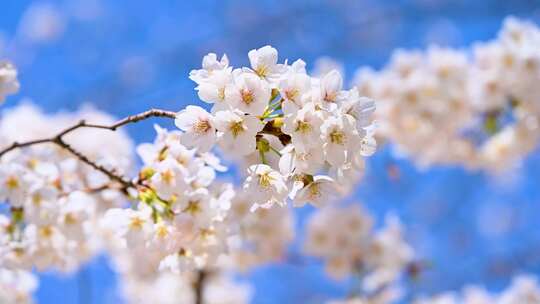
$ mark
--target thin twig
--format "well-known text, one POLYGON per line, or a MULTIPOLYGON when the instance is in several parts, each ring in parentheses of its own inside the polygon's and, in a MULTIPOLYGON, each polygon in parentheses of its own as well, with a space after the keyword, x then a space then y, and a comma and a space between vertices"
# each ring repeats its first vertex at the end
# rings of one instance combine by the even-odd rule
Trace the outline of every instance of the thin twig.
POLYGON ((15 149, 44 143, 52 143, 56 138, 62 139, 62 137, 80 128, 92 128, 107 129, 113 131, 120 127, 130 123, 134 123, 153 117, 165 117, 174 119, 176 114, 175 112, 156 109, 153 109, 134 115, 129 116, 111 125, 89 124, 82 120, 76 124, 70 127, 65 129, 59 133, 55 136, 50 138, 41 139, 19 143, 15 142, 10 146, 0 151, 0 157, 9 152, 15 149))
POLYGON ((114 186, 108 183, 97 187, 91 188, 89 187, 82 190, 84 192, 90 194, 100 193, 100 192, 111 189, 121 190, 123 189, 112 187, 114 186))
POLYGON ((127 124, 139 122, 139 121, 154 117, 163 117, 170 118, 174 119, 176 117, 176 113, 171 111, 167 111, 158 109, 153 109, 134 115, 129 116, 109 126, 97 125, 88 125, 88 127, 108 129, 114 131, 118 128, 127 124))
POLYGON ((52 137, 23 142, 16 142, 4 149, 0 151, 0 158, 9 152, 20 148, 47 143, 51 143, 56 145, 69 152, 82 162, 103 173, 113 181, 120 183, 122 187, 121 190, 127 194, 127 188, 136 188, 136 184, 130 180, 115 172, 116 170, 111 170, 91 160, 85 155, 66 142, 63 138, 65 135, 69 134, 78 129, 85 128, 91 128, 104 129, 114 131, 118 128, 127 124, 134 123, 153 117, 165 117, 174 119, 177 116, 175 112, 156 109, 152 109, 135 115, 129 116, 116 122, 111 125, 91 124, 88 123, 84 120, 79 121, 78 123, 63 130, 56 135, 52 137))
POLYGON ((110 170, 101 165, 96 163, 97 162, 92 161, 85 155, 80 152, 67 143, 60 137, 52 141, 57 145, 66 150, 81 161, 87 164, 96 170, 102 172, 112 180, 119 182, 123 186, 126 191, 130 187, 136 187, 131 181, 116 173, 114 169, 110 170))

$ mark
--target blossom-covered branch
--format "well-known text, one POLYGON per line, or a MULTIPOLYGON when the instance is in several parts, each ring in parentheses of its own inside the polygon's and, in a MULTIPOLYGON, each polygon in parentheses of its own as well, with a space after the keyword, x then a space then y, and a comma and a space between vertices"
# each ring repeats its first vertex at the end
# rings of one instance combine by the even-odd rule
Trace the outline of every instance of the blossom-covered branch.
POLYGON ((84 163, 101 172, 107 176, 112 180, 122 184, 122 189, 125 193, 129 187, 137 187, 132 181, 116 173, 114 169, 112 170, 91 160, 86 156, 64 140, 64 136, 73 132, 81 128, 90 128, 105 129, 113 131, 120 127, 130 123, 134 123, 153 117, 162 117, 175 118, 176 113, 169 111, 156 109, 152 109, 138 114, 129 116, 115 123, 109 125, 99 124, 92 124, 88 123, 84 120, 79 121, 78 123, 63 130, 56 135, 51 137, 23 142, 15 142, 8 147, 0 151, 0 157, 13 150, 20 148, 47 143, 52 143, 64 149, 84 163))
POLYGON ((111 125, 94 124, 90 124, 83 120, 79 121, 78 123, 63 130, 56 135, 52 137, 23 142, 15 142, 8 147, 0 151, 0 157, 9 152, 15 149, 45 143, 54 143, 58 144, 57 141, 63 141, 62 138, 66 135, 80 128, 90 128, 107 129, 113 131, 120 127, 130 123, 135 123, 153 117, 166 117, 174 119, 176 117, 176 113, 174 112, 156 109, 150 109, 150 110, 134 115, 129 116, 111 125))

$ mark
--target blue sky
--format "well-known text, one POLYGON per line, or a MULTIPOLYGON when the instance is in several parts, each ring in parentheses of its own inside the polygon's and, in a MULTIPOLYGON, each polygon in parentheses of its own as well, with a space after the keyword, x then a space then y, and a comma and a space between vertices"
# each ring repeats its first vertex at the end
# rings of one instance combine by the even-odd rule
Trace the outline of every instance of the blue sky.
MULTIPOLYGON (((279 1, 182 1, 92 0, 48 1, 2 0, 0 16, 0 58, 12 59, 20 68, 21 91, 4 106, 13 106, 27 96, 48 112, 73 109, 88 101, 99 108, 120 117, 154 107, 177 111, 189 104, 199 104, 193 84, 187 77, 190 70, 199 66, 203 55, 209 52, 227 53, 234 66, 246 64, 248 50, 270 44, 279 50, 281 59, 303 59, 310 64, 323 55, 332 57, 344 63, 347 76, 351 78, 356 68, 363 65, 378 67, 385 63, 394 48, 422 48, 432 42, 462 48, 477 40, 494 38, 504 17, 510 14, 540 22, 540 1, 509 1, 424 0, 406 1, 300 0, 279 1), (37 7, 47 6, 60 13, 64 22, 63 30, 52 40, 28 42, 24 37, 24 16, 37 7)), ((431 266, 412 288, 418 294, 458 288, 468 283, 480 283, 496 290, 507 284, 512 275, 525 272, 540 275, 540 228, 537 223, 540 213, 540 154, 538 148, 513 175, 514 183, 504 183, 478 172, 469 172, 457 167, 441 167, 419 170, 409 161, 395 158, 387 145, 369 160, 367 176, 348 201, 362 202, 381 222, 386 212, 396 212, 408 228, 407 235, 421 257, 430 261, 431 266), (389 177, 389 168, 398 168, 400 178, 394 179, 389 177), (491 224, 499 229, 494 233, 491 224)), ((298 303, 309 295, 309 303, 345 294, 348 284, 328 280, 315 260, 306 266, 272 265, 256 270, 244 278, 252 282, 256 290, 254 303, 298 303)), ((109 269, 106 257, 99 257, 77 274, 67 276, 55 273, 42 274, 36 298, 40 303, 120 303, 114 273, 109 269), (90 283, 91 287, 78 289, 82 282, 90 283)), ((149 122, 128 127, 129 134, 138 142, 153 139, 153 130, 149 122)), ((314 210, 306 208, 297 211, 300 232, 304 218, 314 210)))

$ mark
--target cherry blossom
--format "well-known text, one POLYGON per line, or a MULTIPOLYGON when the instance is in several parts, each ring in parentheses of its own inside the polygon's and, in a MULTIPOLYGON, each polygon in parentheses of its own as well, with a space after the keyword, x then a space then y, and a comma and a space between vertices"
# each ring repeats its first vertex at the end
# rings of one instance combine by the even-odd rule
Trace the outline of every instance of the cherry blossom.
POLYGON ((255 207, 271 208, 274 204, 281 205, 285 205, 288 192, 287 186, 283 177, 278 171, 273 170, 270 166, 263 164, 258 164, 256 165, 252 165, 248 170, 248 175, 243 186, 244 191, 253 197, 254 208, 255 207))
POLYGON ((271 95, 271 90, 269 84, 255 75, 239 70, 235 70, 233 73, 233 83, 225 88, 225 100, 232 108, 237 109, 245 113, 255 115, 262 115, 266 108, 271 95))
POLYGON ((375 115, 380 126, 378 136, 393 144, 396 155, 410 157, 422 168, 434 165, 461 165, 470 169, 480 169, 498 173, 519 166, 524 157, 538 145, 539 116, 538 97, 540 93, 537 84, 540 77, 540 58, 537 51, 540 39, 540 30, 535 24, 509 17, 505 21, 496 39, 476 44, 468 50, 445 48, 433 46, 424 51, 396 51, 385 68, 379 71, 364 67, 359 69, 354 81, 361 95, 366 95, 380 101, 375 115), (513 117, 506 122, 504 117, 513 117))
POLYGON ((197 148, 199 152, 206 152, 210 150, 215 143, 216 139, 214 121, 214 117, 202 108, 197 106, 189 106, 184 110, 180 111, 177 115, 175 122, 176 126, 185 132, 181 138, 182 143, 188 147, 193 147, 197 148))
POLYGON ((241 156, 248 155, 256 150, 256 134, 261 131, 264 126, 260 120, 254 116, 250 115, 246 115, 238 110, 234 111, 220 111, 216 113, 215 121, 217 130, 222 133, 218 141, 222 149, 226 152, 232 154, 238 153, 241 156))

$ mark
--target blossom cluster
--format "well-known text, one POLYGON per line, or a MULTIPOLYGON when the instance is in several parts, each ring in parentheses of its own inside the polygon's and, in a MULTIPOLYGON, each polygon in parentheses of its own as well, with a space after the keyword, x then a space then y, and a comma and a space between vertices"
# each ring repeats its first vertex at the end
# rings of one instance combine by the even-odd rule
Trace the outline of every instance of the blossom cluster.
POLYGON ((383 70, 377 71, 367 68, 361 68, 353 81, 361 93, 380 101, 376 116, 380 124, 379 135, 396 146, 397 152, 412 158, 421 166, 440 164, 458 164, 466 167, 498 171, 512 167, 537 145, 540 135, 539 129, 540 109, 537 101, 540 96, 540 89, 537 84, 540 79, 540 29, 532 23, 508 17, 496 40, 485 43, 480 43, 467 50, 431 47, 426 51, 408 51, 400 50, 394 53, 390 62, 383 70))
POLYGON ((178 276, 224 265, 247 269, 265 262, 280 260, 294 236, 292 214, 290 208, 257 208, 284 205, 289 196, 297 207, 308 203, 321 207, 358 178, 363 168, 363 157, 373 153, 375 146, 370 116, 374 110, 373 101, 359 96, 356 90, 342 91, 342 77, 334 70, 320 79, 308 76, 303 62, 277 64, 277 50, 268 46, 248 53, 253 67, 232 70, 225 57, 219 61, 212 53, 204 58, 202 70, 193 71, 191 75, 203 100, 215 102, 211 114, 199 107, 191 106, 177 114, 175 123, 182 131, 168 131, 156 125, 157 136, 154 142, 139 145, 136 149, 144 164, 135 179, 121 179, 122 188, 116 188, 113 179, 95 166, 102 166, 118 177, 129 176, 132 168, 132 145, 123 132, 111 132, 112 118, 86 107, 77 113, 45 115, 31 105, 24 104, 6 113, 0 124, 0 138, 3 143, 20 143, 41 138, 51 138, 36 145, 10 150, 0 160, 0 201, 8 203, 8 213, 1 215, 2 240, 1 266, 11 269, 60 269, 69 272, 104 247, 110 253, 117 269, 127 281, 150 286, 164 274, 173 273, 178 276), (240 190, 235 190, 231 184, 218 182, 215 175, 226 170, 211 151, 216 142, 232 158, 239 159, 249 174, 240 190), (105 127, 89 127, 65 134, 60 141, 55 136, 84 119, 105 127), (95 161, 93 165, 83 159, 95 161))
POLYGON ((137 257, 137 263, 134 267, 134 271, 151 274, 160 269, 168 269, 177 272, 203 268, 212 264, 225 250, 229 230, 225 225, 225 220, 234 192, 231 184, 219 184, 215 179, 217 171, 225 170, 214 155, 208 152, 202 154, 193 149, 189 149, 180 144, 180 131, 168 131, 156 126, 157 136, 154 142, 138 145, 137 151, 144 164, 140 172, 138 181, 140 188, 132 208, 113 208, 108 210, 100 223, 107 239, 111 252, 123 259, 121 252, 127 252, 131 255, 137 257))
POLYGON ((228 268, 247 270, 252 267, 266 262, 279 260, 294 235, 291 210, 286 208, 261 209, 250 211, 252 201, 243 191, 235 191, 231 184, 217 182, 215 173, 226 170, 211 152, 200 153, 194 149, 188 149, 180 143, 182 133, 178 131, 168 131, 156 125, 157 136, 154 142, 141 144, 136 149, 144 164, 139 173, 138 182, 140 186, 137 197, 131 208, 113 208, 108 210, 101 221, 101 229, 118 271, 131 280, 138 282, 153 282, 158 272, 182 273, 224 265, 228 268))
POLYGON ((0 104, 4 101, 7 95, 15 94, 19 89, 19 83, 17 77, 17 71, 15 67, 10 63, 6 61, 0 61, 0 104))
MULTIPOLYGON (((100 246, 97 230, 97 220, 108 207, 122 204, 124 200, 123 194, 115 189, 105 189, 98 191, 108 181, 107 177, 79 161, 69 153, 52 144, 47 143, 9 152, 0 161, 0 202, 8 203, 7 213, 0 214, 0 268, 11 269, 30 269, 34 267, 40 270, 53 268, 58 270, 71 271, 75 270, 81 262, 85 261, 96 253, 100 246)), ((23 104, 5 113, 0 120, 0 137, 2 143, 9 143, 42 136, 47 136, 78 121, 83 117, 105 123, 112 122, 112 118, 104 113, 86 107, 77 112, 46 115, 30 104, 23 104)), ((74 136, 66 136, 65 140, 105 166, 112 166, 120 172, 128 170, 132 164, 131 153, 133 146, 125 133, 99 130, 85 130, 74 136), (100 142, 107 145, 109 149, 101 149, 95 142, 100 142)))
MULTIPOLYGON (((396 283, 405 270, 413 261, 414 251, 404 239, 401 224, 395 216, 387 216, 385 225, 381 230, 373 231, 373 219, 357 204, 343 207, 330 206, 320 209, 309 219, 306 225, 306 238, 304 242, 304 252, 308 255, 319 257, 325 261, 325 269, 330 276, 336 279, 343 279, 354 274, 361 275, 362 279, 362 287, 367 294, 376 293, 380 297, 382 289, 391 290, 390 286, 396 283)), ((392 292, 388 294, 396 294, 392 292)))
POLYGON ((189 106, 178 113, 175 123, 183 132, 181 142, 188 147, 195 148, 201 153, 209 151, 217 144, 225 156, 239 161, 247 170, 247 175, 242 189, 252 198, 253 208, 285 205, 289 197, 297 207, 309 203, 318 206, 324 205, 341 190, 351 186, 361 175, 364 164, 364 157, 372 154, 375 149, 371 116, 375 108, 373 100, 361 96, 356 89, 344 90, 342 76, 335 70, 328 73, 321 78, 312 77, 306 73, 305 64, 301 59, 289 65, 287 61, 279 64, 277 49, 267 46, 248 52, 250 67, 232 69, 225 54, 220 60, 213 52, 204 57, 201 69, 192 71, 189 76, 198 85, 196 89, 201 100, 212 105, 210 113, 198 106, 189 106))
POLYGON ((228 225, 233 235, 229 240, 229 248, 228 257, 230 261, 224 262, 237 270, 248 270, 256 266, 266 263, 283 261, 286 257, 286 252, 287 246, 291 244, 295 237, 294 222, 294 216, 292 208, 260 208, 251 212, 250 210, 252 203, 251 197, 244 192, 237 190, 236 194, 232 200, 231 207, 227 217, 228 225))

